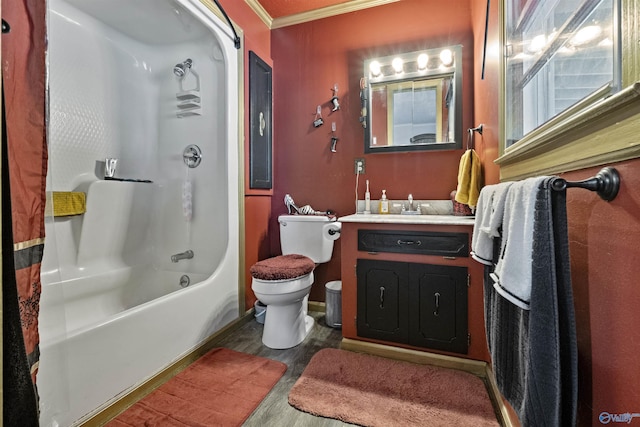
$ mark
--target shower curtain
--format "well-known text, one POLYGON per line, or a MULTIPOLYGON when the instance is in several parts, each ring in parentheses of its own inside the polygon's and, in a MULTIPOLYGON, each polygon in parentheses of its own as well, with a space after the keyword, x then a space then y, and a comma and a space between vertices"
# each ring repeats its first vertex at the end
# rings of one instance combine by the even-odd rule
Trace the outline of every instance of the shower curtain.
POLYGON ((46 17, 46 2, 39 0, 2 0, 2 18, 10 25, 10 32, 2 34, 3 139, 2 144, 2 197, 3 339, 3 425, 38 426, 38 407, 35 383, 39 360, 38 316, 41 286, 40 270, 44 241, 45 184, 47 167, 45 81, 46 17))

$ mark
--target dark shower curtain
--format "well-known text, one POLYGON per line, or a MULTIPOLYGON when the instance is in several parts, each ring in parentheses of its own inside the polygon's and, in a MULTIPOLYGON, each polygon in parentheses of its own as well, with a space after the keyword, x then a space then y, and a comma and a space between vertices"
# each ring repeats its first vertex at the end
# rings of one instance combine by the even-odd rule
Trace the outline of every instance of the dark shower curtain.
POLYGON ((3 421, 5 426, 38 426, 37 394, 35 384, 39 360, 38 316, 41 286, 40 271, 44 240, 44 216, 47 157, 45 122, 46 114, 45 75, 46 23, 46 2, 39 0, 2 0, 2 19, 10 25, 10 31, 2 34, 3 130, 2 153, 2 281, 3 325, 3 421))

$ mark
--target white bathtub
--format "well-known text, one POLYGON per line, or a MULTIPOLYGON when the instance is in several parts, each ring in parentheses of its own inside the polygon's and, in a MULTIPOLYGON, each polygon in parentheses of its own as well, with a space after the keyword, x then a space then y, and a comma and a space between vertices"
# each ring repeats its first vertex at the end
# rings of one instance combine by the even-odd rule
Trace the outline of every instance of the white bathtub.
POLYGON ((46 191, 79 191, 87 194, 86 212, 81 215, 45 219, 45 250, 42 268, 42 293, 39 324, 41 356, 38 377, 42 426, 74 426, 186 354, 240 315, 239 262, 239 90, 242 56, 233 46, 230 29, 198 0, 50 0, 49 5, 49 171, 46 191), (179 118, 176 94, 180 89, 172 67, 190 57, 200 78, 201 115, 179 118), (108 157, 119 158, 116 176, 153 182, 103 181, 98 162, 108 157), (204 158, 198 168, 188 169, 183 161, 182 152, 189 143, 200 146, 204 158), (182 184, 187 178, 192 182, 193 216, 187 221, 182 210, 182 184), (192 249, 194 258, 172 263, 171 256, 192 249), (180 278, 188 276, 190 285, 180 286, 180 278))

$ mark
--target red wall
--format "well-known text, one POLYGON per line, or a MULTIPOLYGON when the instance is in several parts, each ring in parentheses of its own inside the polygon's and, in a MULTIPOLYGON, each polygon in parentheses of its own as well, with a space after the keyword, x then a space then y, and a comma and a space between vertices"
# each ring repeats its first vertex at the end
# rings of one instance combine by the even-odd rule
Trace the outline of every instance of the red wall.
MULTIPOLYGON (((416 199, 447 199, 456 186, 458 165, 462 151, 364 154, 364 132, 359 122, 360 110, 359 80, 362 76, 364 60, 371 57, 455 44, 463 44, 463 125, 465 129, 473 125, 473 42, 469 1, 442 2, 438 0, 405 0, 400 2, 284 28, 272 30, 272 53, 274 65, 274 192, 271 222, 272 253, 279 253, 277 216, 285 212, 283 197, 289 192, 299 206, 309 204, 318 210, 334 210, 340 215, 355 213, 355 189, 354 158, 365 157, 367 173, 360 177, 358 196, 364 198, 364 179, 370 180, 372 199, 379 199, 383 188, 391 199, 405 199, 411 192, 416 199), (331 89, 337 82, 340 110, 331 113, 331 89), (330 153, 331 122, 336 122, 337 153, 330 153), (317 105, 322 105, 323 126, 314 129, 313 122, 317 105)), ((340 241, 338 239, 332 261, 316 269, 316 280, 310 295, 311 300, 324 302, 324 283, 340 278, 340 241)))
POLYGON ((245 66, 244 81, 244 104, 245 108, 244 129, 244 178, 245 184, 244 191, 245 217, 244 266, 240 266, 244 272, 244 279, 245 293, 245 308, 250 309, 256 300, 252 292, 249 267, 258 261, 269 257, 271 253, 267 235, 268 224, 271 212, 271 190, 253 190, 249 188, 249 120, 248 113, 249 109, 248 58, 249 51, 253 51, 272 67, 270 32, 268 28, 249 7, 244 1, 232 0, 221 0, 223 7, 235 24, 242 28, 244 39, 244 62, 245 66))
MULTIPOLYGON (((640 290, 637 277, 637 261, 640 257, 640 198, 640 159, 612 165, 621 173, 622 186, 618 197, 612 202, 604 202, 595 193, 578 189, 569 189, 567 196, 571 264, 579 355, 579 403, 578 422, 580 426, 603 425, 598 418, 602 412, 617 414, 640 412, 640 364, 638 360, 640 353, 640 334, 637 329, 640 324, 640 290)), ((497 35, 498 11, 497 2, 491 2, 490 24, 485 79, 481 81, 481 56, 483 44, 486 4, 482 2, 472 2, 473 23, 475 44, 475 114, 477 123, 485 123, 484 135, 478 139, 479 153, 482 158, 486 184, 499 182, 499 168, 492 162, 498 155, 498 127, 501 119, 498 114, 499 74, 497 35)), ((597 167, 564 174, 565 179, 580 180, 593 176, 601 168, 597 167)))

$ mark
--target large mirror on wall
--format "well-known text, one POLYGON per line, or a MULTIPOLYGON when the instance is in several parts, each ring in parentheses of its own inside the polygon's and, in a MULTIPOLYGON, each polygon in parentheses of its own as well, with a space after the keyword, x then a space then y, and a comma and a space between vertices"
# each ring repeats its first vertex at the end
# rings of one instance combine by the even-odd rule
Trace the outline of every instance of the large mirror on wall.
POLYGON ((365 130, 365 153, 375 153, 422 150, 443 150, 460 149, 462 145, 462 47, 458 45, 434 49, 429 49, 378 58, 372 58, 365 61, 362 88, 363 115, 361 120, 365 130))

